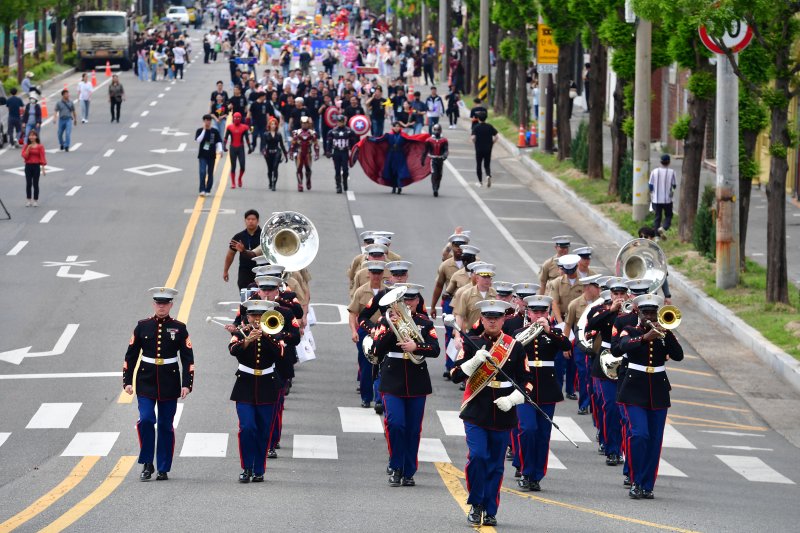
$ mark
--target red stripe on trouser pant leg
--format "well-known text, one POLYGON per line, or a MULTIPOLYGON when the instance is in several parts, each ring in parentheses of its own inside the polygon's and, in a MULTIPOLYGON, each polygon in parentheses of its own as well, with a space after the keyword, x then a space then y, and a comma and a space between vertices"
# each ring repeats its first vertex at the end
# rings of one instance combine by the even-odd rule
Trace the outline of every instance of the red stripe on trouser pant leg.
POLYGON ((242 429, 241 428, 241 424, 239 421, 238 428, 238 432, 237 436, 238 442, 238 449, 239 451, 241 468, 244 469, 245 467, 243 457, 243 452, 241 438, 242 429))
MULTIPOLYGON (((626 455, 628 463, 629 473, 629 477, 632 483, 634 483, 636 478, 635 477, 631 447, 630 442, 631 437, 626 430, 625 441, 626 455)), ((622 405, 625 412, 626 424, 626 428, 631 422, 629 413, 626 405, 622 405)))

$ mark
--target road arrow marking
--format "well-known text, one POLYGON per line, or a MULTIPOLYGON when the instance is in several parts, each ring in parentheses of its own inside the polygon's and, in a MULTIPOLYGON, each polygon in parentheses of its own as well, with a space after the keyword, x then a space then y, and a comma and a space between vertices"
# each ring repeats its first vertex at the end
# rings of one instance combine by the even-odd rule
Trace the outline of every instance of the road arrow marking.
POLYGON ((168 149, 166 148, 152 149, 151 152, 158 153, 162 154, 171 153, 183 152, 185 149, 187 145, 186 143, 180 143, 177 149, 168 149))
POLYGON ((80 324, 68 324, 64 331, 56 342, 53 350, 45 352, 35 352, 31 353, 32 346, 4 352, 0 353, 0 360, 13 364, 19 365, 26 357, 45 357, 57 355, 62 355, 71 341, 80 324))
MULTIPOLYGON (((162 135, 169 136, 185 136, 190 134, 186 132, 182 132, 177 129, 171 128, 166 126, 162 128, 151 128, 150 131, 154 132, 158 132, 162 135)), ((153 105, 155 104, 150 104, 153 105)))
POLYGON ((43 267, 59 267, 56 277, 77 279, 81 282, 89 281, 109 276, 109 275, 86 269, 82 274, 74 274, 69 272, 72 267, 87 267, 90 263, 94 263, 94 260, 77 261, 77 256, 68 256, 65 262, 59 262, 47 261, 43 262, 43 267))

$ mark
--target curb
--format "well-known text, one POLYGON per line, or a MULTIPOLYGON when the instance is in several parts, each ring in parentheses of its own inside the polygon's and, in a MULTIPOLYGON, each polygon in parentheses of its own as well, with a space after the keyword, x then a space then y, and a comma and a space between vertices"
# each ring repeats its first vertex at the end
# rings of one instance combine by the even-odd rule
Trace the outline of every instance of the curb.
MULTIPOLYGON (((748 325, 727 308, 706 294, 680 273, 674 270, 670 274, 671 287, 678 287, 697 308, 708 316, 738 341, 750 350, 796 390, 800 393, 800 362, 769 341, 755 329, 748 325)), ((571 189, 560 180, 547 172, 535 161, 500 134, 498 140, 506 150, 515 156, 536 175, 564 196, 581 206, 587 217, 604 229, 605 233, 619 243, 625 243, 634 237, 618 227, 614 222, 607 218, 593 206, 581 198, 571 189)), ((532 180, 521 180, 530 186, 532 180)))

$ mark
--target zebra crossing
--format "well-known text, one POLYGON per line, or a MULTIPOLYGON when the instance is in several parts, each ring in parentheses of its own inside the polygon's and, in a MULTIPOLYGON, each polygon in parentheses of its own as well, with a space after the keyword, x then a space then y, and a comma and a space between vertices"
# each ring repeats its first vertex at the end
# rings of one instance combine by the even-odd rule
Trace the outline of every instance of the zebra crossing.
MULTIPOLYGON (((337 409, 342 435, 324 435, 296 434, 291 436, 291 444, 286 443, 284 457, 306 460, 338 460, 347 450, 340 451, 341 440, 361 434, 384 434, 383 420, 372 411, 358 407, 339 407, 337 409)), ((459 446, 458 457, 462 455, 464 428, 458 411, 437 410, 435 420, 426 422, 420 444, 419 462, 453 462, 446 448, 459 446), (430 437, 441 431, 445 438, 430 437)), ((64 403, 42 403, 28 421, 23 432, 0 432, 0 450, 11 438, 24 438, 25 434, 43 430, 69 430, 82 408, 82 403, 76 402, 64 403)), ((225 458, 236 453, 236 432, 188 432, 177 436, 180 458, 225 458)), ((794 485, 795 481, 777 471, 761 458, 750 455, 713 454, 718 461, 746 480, 752 482, 794 485)), ((118 441, 121 432, 76 432, 60 455, 64 457, 108 456, 118 441)), ((555 416, 554 421, 569 438, 576 442, 585 444, 594 442, 571 416, 555 416)), ((663 448, 686 451, 699 449, 685 435, 668 423, 664 433, 663 448)), ((689 478, 688 474, 662 457, 658 469, 659 476, 689 478)), ((551 449, 549 457, 548 470, 568 470, 570 461, 565 462, 567 455, 560 459, 551 449)), ((715 452, 724 450, 772 452, 773 448, 753 448, 746 446, 711 445, 715 452)), ((178 427, 185 405, 179 401, 173 426, 178 427)), ((559 431, 552 431, 551 442, 567 442, 559 431)), ((554 449, 561 454, 557 444, 554 449)))

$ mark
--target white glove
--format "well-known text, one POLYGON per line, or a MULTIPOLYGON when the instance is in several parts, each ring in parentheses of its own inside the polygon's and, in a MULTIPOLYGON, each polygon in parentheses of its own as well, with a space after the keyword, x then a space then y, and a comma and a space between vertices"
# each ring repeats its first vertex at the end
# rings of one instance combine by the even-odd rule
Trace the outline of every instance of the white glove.
POLYGON ((494 402, 500 410, 506 412, 510 410, 513 406, 521 404, 525 401, 524 395, 518 390, 514 390, 511 394, 496 399, 494 402))
POLYGON ((481 365, 485 363, 490 356, 489 351, 482 349, 477 351, 473 357, 464 363, 460 366, 461 370, 468 376, 471 376, 481 365))

